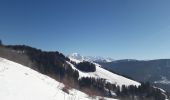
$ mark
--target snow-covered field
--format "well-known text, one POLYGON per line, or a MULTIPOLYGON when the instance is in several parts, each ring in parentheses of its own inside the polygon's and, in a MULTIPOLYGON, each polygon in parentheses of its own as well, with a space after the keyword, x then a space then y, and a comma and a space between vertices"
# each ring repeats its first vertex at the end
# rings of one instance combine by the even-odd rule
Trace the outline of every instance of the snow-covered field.
MULTIPOLYGON (((94 63, 96 66, 96 70, 95 72, 91 72, 87 73, 88 72, 83 72, 77 69, 76 68, 74 65, 69 62, 68 62, 72 67, 74 69, 78 70, 80 78, 83 77, 89 77, 102 78, 107 80, 105 81, 107 81, 120 86, 124 85, 128 86, 130 85, 134 85, 139 86, 140 84, 140 83, 129 79, 119 75, 115 74, 104 69, 100 67, 100 65, 96 63, 94 63)), ((78 60, 73 58, 71 58, 69 59, 77 63, 78 63, 82 62, 78 60)))
MULTIPOLYGON (((65 86, 61 83, 60 83, 49 77, 41 74, 29 68, 24 66, 2 58, 0 58, 0 99, 3 100, 93 100, 89 96, 84 93, 74 89, 70 90, 69 89, 69 94, 66 93, 62 91, 62 88, 65 86)), ((108 100, 112 100, 114 99, 106 98, 104 99, 108 100)), ((103 75, 103 77, 109 76, 107 75, 103 75)), ((97 100, 101 97, 97 97, 96 100, 97 100)), ((102 69, 98 69, 99 71, 102 69)))

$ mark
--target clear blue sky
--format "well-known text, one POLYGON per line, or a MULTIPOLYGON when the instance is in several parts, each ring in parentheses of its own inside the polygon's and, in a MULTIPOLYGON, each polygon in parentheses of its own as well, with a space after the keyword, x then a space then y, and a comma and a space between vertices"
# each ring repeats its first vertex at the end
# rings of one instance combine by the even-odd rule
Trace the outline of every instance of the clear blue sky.
POLYGON ((124 59, 128 58, 133 59, 149 59, 170 58, 170 0, 0 0, 0 39, 6 44, 25 44, 39 48, 44 50, 48 50, 59 51, 67 55, 73 52, 77 52, 83 55, 102 56, 107 57, 111 57, 115 59, 124 59))

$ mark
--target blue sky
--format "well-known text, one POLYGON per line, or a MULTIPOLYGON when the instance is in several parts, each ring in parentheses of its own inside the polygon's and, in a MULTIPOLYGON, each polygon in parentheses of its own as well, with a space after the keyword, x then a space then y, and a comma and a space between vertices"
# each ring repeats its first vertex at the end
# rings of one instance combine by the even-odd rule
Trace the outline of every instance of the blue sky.
POLYGON ((0 0, 0 39, 6 44, 25 44, 39 48, 44 50, 48 50, 59 51, 67 55, 74 52, 77 52, 83 55, 111 57, 115 59, 151 59, 170 58, 170 0, 14 0, 0 0))

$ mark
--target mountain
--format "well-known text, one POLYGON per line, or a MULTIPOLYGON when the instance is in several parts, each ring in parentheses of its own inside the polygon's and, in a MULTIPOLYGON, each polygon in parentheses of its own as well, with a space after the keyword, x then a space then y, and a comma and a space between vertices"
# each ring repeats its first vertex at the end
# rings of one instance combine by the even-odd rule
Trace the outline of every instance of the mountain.
POLYGON ((98 56, 83 56, 77 53, 73 53, 68 56, 70 59, 74 59, 78 60, 83 61, 83 60, 93 62, 111 62, 115 60, 109 57, 106 58, 98 56))
MULTIPOLYGON (((45 90, 39 90, 43 92, 41 96, 52 98, 53 94, 51 92, 45 96, 46 91, 52 91, 54 90, 45 85, 41 85, 42 83, 38 79, 33 82, 35 77, 36 79, 37 77, 35 74, 28 71, 23 71, 21 67, 27 67, 31 70, 35 71, 41 75, 43 74, 44 76, 54 80, 56 82, 63 85, 62 89, 58 90, 63 92, 59 92, 59 95, 64 93, 64 98, 62 94, 61 98, 68 100, 73 97, 65 98, 65 92, 69 95, 73 95, 75 98, 80 96, 79 93, 83 95, 82 98, 89 98, 94 97, 92 98, 98 99, 99 96, 104 98, 109 97, 112 99, 119 99, 124 100, 131 99, 135 97, 138 100, 142 99, 140 98, 149 99, 154 98, 154 100, 164 100, 168 97, 166 92, 147 83, 140 83, 122 76, 103 69, 103 67, 96 63, 92 62, 84 61, 80 61, 76 59, 70 59, 59 52, 44 51, 29 46, 21 45, 11 45, 7 46, 0 46, 0 56, 9 60, 11 60, 6 62, 14 61, 18 63, 22 64, 18 70, 18 65, 12 64, 8 65, 8 64, 1 63, 1 68, 2 72, 7 71, 7 75, 6 73, 5 76, 12 75, 1 80, 0 82, 5 82, 1 85, 5 87, 3 88, 0 94, 6 95, 4 97, 9 94, 9 95, 16 94, 12 96, 20 99, 21 94, 26 91, 26 94, 23 94, 23 97, 29 97, 27 96, 40 98, 37 93, 33 92, 35 94, 29 93, 35 89, 38 91, 39 87, 45 90), (18 84, 15 86, 19 88, 20 84, 23 91, 20 92, 16 90, 12 84, 18 84), (24 83, 27 87, 31 88, 24 90, 24 83), (8 91, 14 91, 17 93, 11 93, 8 91), (26 80, 28 75, 30 81, 26 80), (7 79, 11 80, 9 85, 7 79), (6 69, 10 69, 13 71, 9 71, 4 69, 6 69), (18 79, 20 83, 16 83, 18 79), (11 90, 6 87, 11 87, 11 90), (73 92, 74 89, 77 92, 73 92), (40 86, 35 85, 40 84, 40 86), (15 68, 15 70, 12 69, 15 68)), ((56 90, 57 85, 53 85, 51 82, 47 82, 47 84, 54 86, 56 90)), ((40 78, 44 81, 45 79, 40 78)), ((3 74, 0 76, 4 76, 3 74)), ((58 93, 57 96, 58 98, 58 93)))
POLYGON ((108 69, 114 72, 116 72, 120 74, 126 75, 134 79, 134 80, 141 81, 148 81, 155 85, 168 91, 169 93, 170 91, 170 59, 159 59, 157 60, 146 60, 148 61, 140 60, 119 60, 111 62, 100 62, 100 63, 103 67, 108 69))
MULTIPOLYGON (((139 86, 140 84, 140 83, 126 78, 121 76, 108 71, 102 68, 99 64, 95 63, 94 63, 96 67, 96 70, 93 72, 87 73, 77 69, 79 73, 80 78, 83 77, 92 77, 106 79, 106 81, 113 83, 120 86, 125 85, 134 85, 139 86)), ((78 61, 77 59, 73 59, 72 57, 72 61, 77 61, 75 62, 79 63, 83 61, 78 61)), ((73 69, 76 69, 76 67, 72 64, 70 63, 73 69)))
POLYGON ((85 60, 84 59, 84 57, 77 53, 73 53, 67 56, 71 59, 71 58, 81 61, 85 60))

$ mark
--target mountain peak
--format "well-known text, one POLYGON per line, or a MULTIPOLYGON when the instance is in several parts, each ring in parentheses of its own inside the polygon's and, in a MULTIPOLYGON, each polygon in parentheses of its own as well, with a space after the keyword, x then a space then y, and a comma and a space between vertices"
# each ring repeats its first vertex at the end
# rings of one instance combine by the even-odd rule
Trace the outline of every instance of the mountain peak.
POLYGON ((81 61, 86 60, 84 61, 97 62, 111 62, 115 60, 109 57, 105 58, 106 57, 96 56, 82 56, 81 54, 77 53, 73 53, 68 56, 69 58, 81 61))
POLYGON ((83 58, 85 58, 78 53, 73 53, 71 54, 67 57, 71 58, 81 61, 83 61, 83 58))

